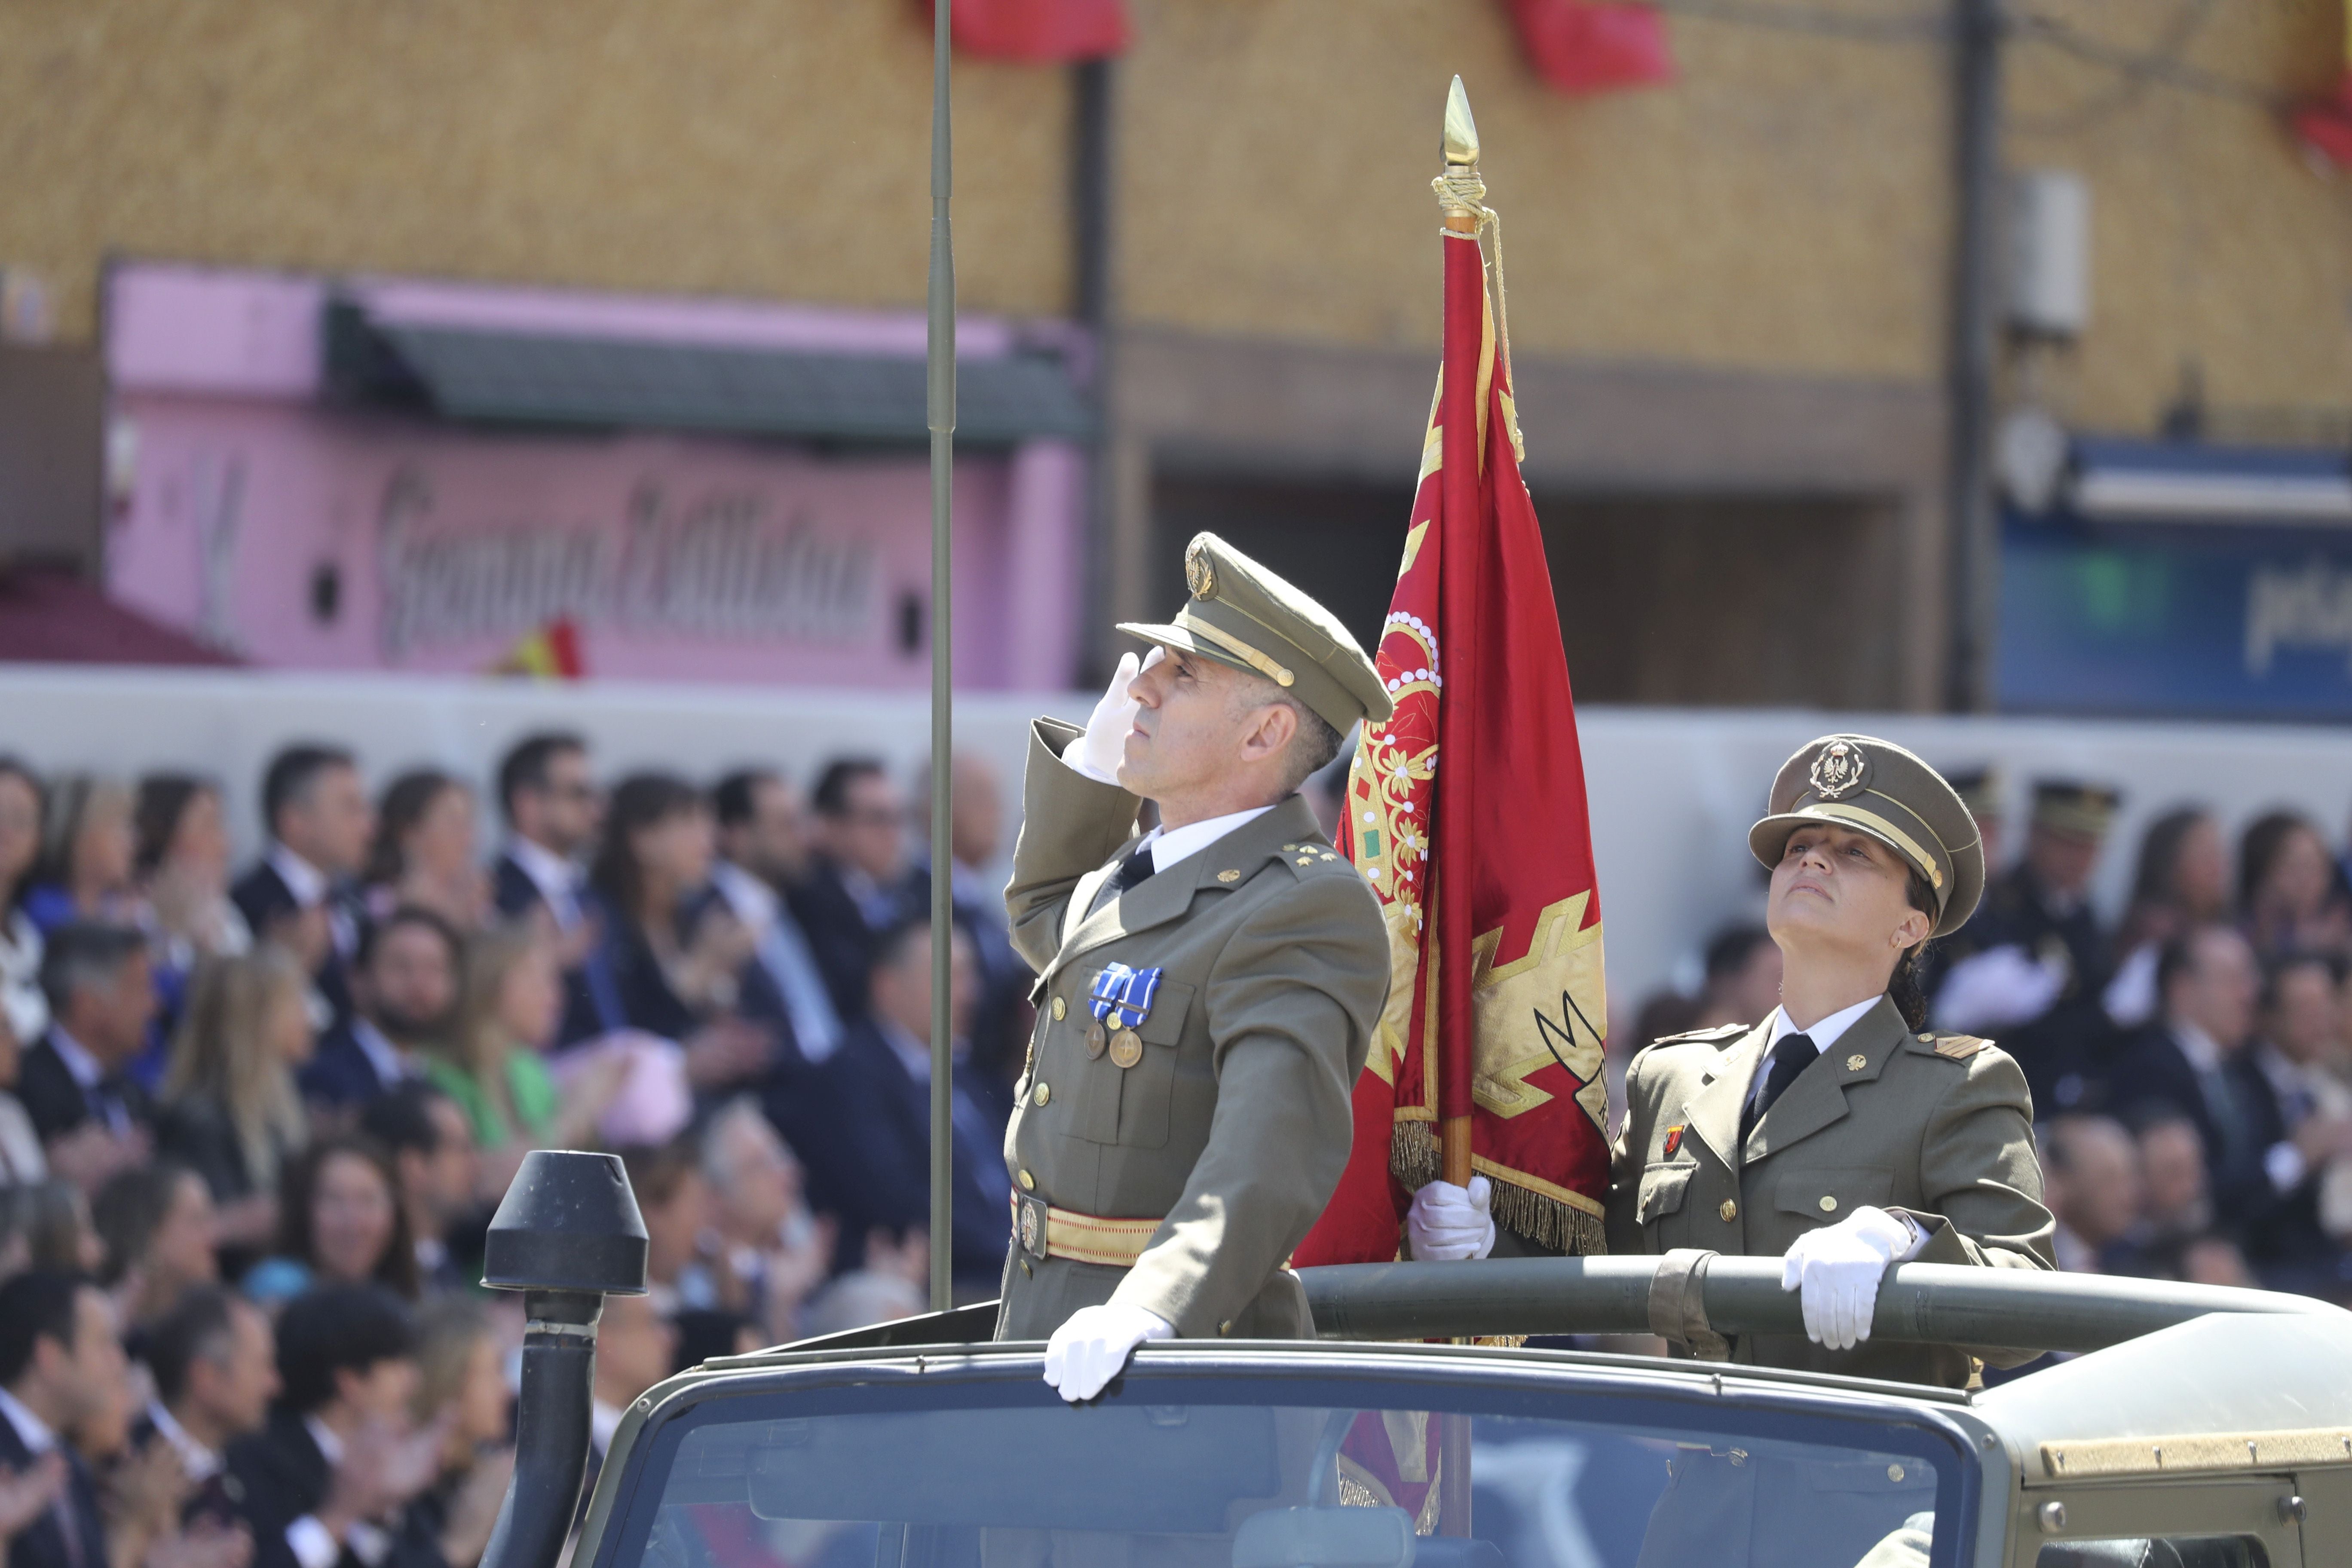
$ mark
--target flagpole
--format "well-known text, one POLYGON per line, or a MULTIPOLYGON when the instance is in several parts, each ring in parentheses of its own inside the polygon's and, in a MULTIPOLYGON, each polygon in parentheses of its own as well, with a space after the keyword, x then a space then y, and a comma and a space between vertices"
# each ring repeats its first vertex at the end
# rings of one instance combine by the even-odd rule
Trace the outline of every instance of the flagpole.
POLYGON ((934 0, 934 66, 931 162, 932 215, 928 286, 927 418, 930 437, 931 510, 930 867, 931 1010, 929 1296, 933 1311, 951 1307, 952 1208, 951 1165, 951 787, 952 772, 950 521, 953 432, 956 414, 955 292, 951 229, 950 0, 934 0))

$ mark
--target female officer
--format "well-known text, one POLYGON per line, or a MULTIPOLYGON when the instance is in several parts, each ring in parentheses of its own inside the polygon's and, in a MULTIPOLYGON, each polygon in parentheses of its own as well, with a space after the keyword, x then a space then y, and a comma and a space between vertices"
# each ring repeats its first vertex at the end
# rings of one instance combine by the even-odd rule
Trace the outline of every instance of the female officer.
MULTIPOLYGON (((2053 1220, 2042 1205, 2029 1092, 2014 1060, 1982 1039, 1925 1033, 1926 1005, 1916 978, 1921 944, 1963 924, 1985 885, 1981 846, 1969 813, 1943 777, 1909 752, 1877 738, 1834 734, 1808 744, 1780 769, 1749 847, 1771 873, 1766 921, 1785 963, 1779 1006, 1759 1025, 1704 1031, 1658 1041, 1635 1058, 1627 1076, 1628 1115, 1614 1150, 1607 1221, 1612 1251, 1658 1254, 1679 1248, 1785 1258, 1784 1287, 1801 1291, 1806 1338, 1760 1336, 1732 1341, 1727 1353, 1742 1362, 1958 1386, 1970 1375, 1969 1346, 1865 1344, 1882 1273, 1900 1260, 2048 1269, 2053 1220)), ((1461 1188, 1424 1188, 1411 1222, 1416 1257, 1483 1255, 1492 1234, 1458 1240, 1475 1223, 1461 1188)), ((1975 1354, 2005 1364, 2021 1358, 1979 1348, 1975 1354)))

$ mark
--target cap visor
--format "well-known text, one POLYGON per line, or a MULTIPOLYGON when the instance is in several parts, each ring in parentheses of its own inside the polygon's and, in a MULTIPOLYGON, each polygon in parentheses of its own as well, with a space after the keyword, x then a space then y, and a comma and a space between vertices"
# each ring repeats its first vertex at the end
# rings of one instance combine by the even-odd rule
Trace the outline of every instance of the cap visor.
POLYGON ((1187 628, 1169 624, 1118 623, 1116 629, 1150 643, 1206 658, 1249 673, 1257 674, 1240 659, 1198 638, 1187 628))

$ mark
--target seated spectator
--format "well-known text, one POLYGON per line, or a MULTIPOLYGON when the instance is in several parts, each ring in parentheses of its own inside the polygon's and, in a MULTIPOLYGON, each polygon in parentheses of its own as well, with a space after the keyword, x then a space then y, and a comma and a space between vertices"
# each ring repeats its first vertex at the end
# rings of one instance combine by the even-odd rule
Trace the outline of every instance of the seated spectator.
POLYGON ((469 943, 463 966, 463 994, 455 1029, 426 1056, 425 1076, 465 1111, 482 1156, 486 1196, 500 1193, 531 1147, 583 1147, 593 1142, 597 1121, 620 1089, 628 1065, 619 1055, 600 1056, 560 1089, 545 1058, 561 1020, 563 998, 553 945, 538 927, 524 921, 481 933, 469 943))
POLYGON ((509 832, 492 871, 494 906, 502 920, 538 922, 554 942, 565 983, 565 1005, 562 1038, 566 1043, 618 1029, 627 1023, 621 1002, 596 951, 602 922, 588 895, 583 861, 593 847, 603 816, 603 798, 595 784, 584 739, 566 731, 529 734, 508 752, 498 772, 499 801, 509 832))
POLYGON ((2248 826, 2240 841, 2237 906, 2242 925, 2258 954, 2267 960, 2310 950, 2352 955, 2352 908, 2347 908, 2335 861, 2319 829, 2297 813, 2276 810, 2248 826))
MULTIPOLYGON (((929 1217, 931 939, 928 925, 910 921, 889 933, 877 951, 868 1005, 836 1058, 827 1064, 826 1111, 808 1150, 816 1203, 842 1218, 836 1265, 852 1268, 865 1262, 869 1232, 901 1236, 929 1217)), ((953 1094, 954 1269, 959 1300, 977 1300, 994 1292, 1001 1281, 1009 1236, 1010 1185, 1001 1151, 1003 1142, 960 1084, 953 1094)), ((959 1034, 970 1010, 974 982, 970 953, 959 935, 952 956, 952 1016, 959 1034)))
POLYGON ((362 1115, 361 1130, 391 1153, 398 1184, 400 1205, 411 1236, 421 1283, 427 1291, 465 1290, 478 1278, 452 1257, 448 1244, 452 1232, 478 1209, 480 1163, 470 1121, 454 1100, 428 1082, 411 1082, 371 1102, 362 1115))
POLYGON ((2045 1123, 2039 1135, 2045 1201, 2057 1221, 2052 1247, 2061 1270, 2086 1273, 2116 1272, 2114 1249, 2125 1242, 2140 1215, 2142 1194, 2137 1149, 2123 1126, 2105 1117, 2070 1115, 2045 1123))
POLYGON ((1934 970, 1921 976, 1937 1028, 1996 1037, 2023 1069, 2038 1116, 2098 1108, 2114 1033, 2101 1002, 2113 973, 2107 939, 2090 900, 2090 884, 2119 799, 2115 791, 2093 784, 2046 780, 2036 782, 2023 858, 2015 868, 1990 880, 1977 915, 1927 955, 1934 970))
POLYGON ((133 886, 135 840, 132 824, 133 798, 129 789, 118 781, 84 774, 67 774, 53 780, 45 817, 46 831, 41 859, 34 872, 34 887, 26 896, 26 910, 45 931, 74 921, 138 925, 145 910, 133 886))
POLYGON ((75 922, 59 927, 47 935, 41 975, 51 1023, 41 1041, 24 1055, 16 1092, 43 1142, 46 1160, 58 1174, 92 1193, 115 1173, 149 1157, 152 1114, 147 1096, 124 1072, 143 1047, 156 1006, 145 938, 133 928, 75 922))
POLYGON ((304 972, 284 950, 267 943, 245 955, 210 960, 198 973, 174 1047, 157 1121, 158 1148, 203 1176, 219 1206, 223 1243, 232 1248, 258 1250, 278 1229, 276 1195, 284 1165, 307 1144, 310 1131, 294 1075, 313 1051, 313 1038, 304 972))
POLYGON ((2250 1054, 2259 1081, 2255 1097, 2270 1100, 2284 1141, 2267 1160, 2283 1196, 2250 1238, 2254 1267, 2273 1288, 2328 1293, 2352 1283, 2345 1269, 2344 1246, 2352 1237, 2352 1089, 2333 1069, 2339 1034, 2337 978, 2347 966, 2333 956, 2314 952, 2274 963, 2265 980, 2259 1036, 2250 1054))
POLYGON ((242 1530, 237 1504, 226 1481, 226 1455, 232 1443, 261 1431, 279 1386, 272 1327, 261 1310, 226 1289, 208 1285, 191 1288, 145 1335, 145 1358, 155 1389, 146 1413, 147 1436, 165 1443, 176 1456, 193 1489, 184 1515, 242 1530))
POLYGON ((805 880, 790 892, 791 905, 810 940, 840 1015, 846 1019, 861 1014, 867 1004, 869 977, 882 935, 922 911, 908 895, 907 801, 878 759, 835 759, 822 771, 811 796, 817 825, 817 848, 805 880))
POLYGON ((438 1542, 407 1505, 431 1484, 439 1465, 439 1433, 414 1431, 409 1410, 417 1375, 415 1331, 399 1300, 365 1286, 338 1285, 313 1290, 289 1303, 277 1326, 277 1354, 283 1395, 261 1432, 237 1440, 227 1450, 228 1469, 243 1494, 242 1512, 255 1540, 255 1568, 442 1568, 438 1542))
POLYGON ((690 1141, 679 1140, 665 1145, 633 1147, 621 1152, 622 1160, 646 1229, 648 1246, 646 1268, 648 1297, 660 1315, 673 1322, 682 1310, 709 1309, 720 1304, 722 1282, 714 1279, 702 1257, 702 1243, 713 1215, 712 1194, 690 1141))
POLYGON ((743 1083, 767 1067, 774 1040, 738 1016, 739 974, 753 955, 753 938, 720 901, 706 899, 715 849, 715 832, 709 808, 699 793, 672 774, 643 773, 625 778, 613 792, 606 832, 590 877, 605 921, 601 950, 630 1028, 679 1043, 687 1051, 687 1069, 698 1088, 715 1089, 743 1083))
MULTIPOLYGON (((0 997, 0 1185, 39 1182, 47 1176, 47 1163, 41 1139, 17 1092, 24 1062, 24 1047, 6 1020, 6 1001, 0 997)), ((46 1001, 39 1009, 44 1019, 47 1016, 46 1001)))
POLYGON ((2114 1083, 2126 1109, 2153 1100, 2195 1125, 2203 1145, 2209 1189, 2221 1221, 2238 1227, 2260 1224, 2304 1173, 2280 1122, 2277 1103, 2247 1056, 2255 1024, 2261 978, 2247 940, 2227 926, 2205 925, 2167 945, 2158 963, 2160 1022, 2141 1033, 2116 1060, 2114 1083))
POLYGON ((140 781, 134 814, 137 877, 162 944, 162 965, 185 974, 203 958, 243 953, 252 946, 252 933, 229 893, 230 844, 220 793, 214 783, 183 773, 157 773, 140 781))
POLYGON ((410 1406, 411 1420, 420 1428, 428 1427, 446 1411, 449 1415, 433 1482, 411 1505, 432 1532, 449 1568, 476 1568, 488 1544, 513 1469, 514 1450, 509 1436, 510 1405, 500 1346, 487 1310, 478 1300, 451 1296, 427 1303, 417 1319, 419 1375, 410 1406))
POLYGON ((2142 1213, 2129 1237, 2129 1273, 2154 1275, 2165 1272, 2162 1260, 2190 1240, 2210 1230, 2214 1218, 2202 1139, 2194 1122, 2159 1104, 2145 1108, 2135 1135, 2142 1176, 2142 1213))
POLYGON ((743 1001, 747 1015, 773 1019, 781 1036, 803 1062, 819 1064, 837 1049, 844 1028, 808 938, 782 895, 807 872, 809 848, 802 803, 793 788, 772 771, 751 769, 730 773, 711 792, 719 855, 711 868, 711 885, 752 940, 755 967, 743 1001))
POLYGON ((422 1074, 424 1058, 446 1040, 455 1022, 463 959, 462 938, 441 916, 425 909, 403 906, 371 924, 355 953, 351 983, 355 1014, 347 1025, 329 1031, 299 1079, 304 1096, 312 1105, 346 1119, 368 1101, 422 1074))
POLYGON ((79 1186, 54 1177, 30 1187, 13 1189, 26 1246, 26 1267, 36 1269, 47 1269, 95 1277, 106 1261, 106 1247, 96 1230, 89 1201, 79 1186))
POLYGON ((491 912, 489 884, 476 856, 476 808, 472 791, 453 776, 435 769, 420 769, 401 774, 385 789, 378 804, 376 834, 362 880, 372 914, 379 916, 404 906, 430 910, 458 931, 480 929, 491 912))
MULTIPOLYGON (((1010 944, 1001 872, 992 874, 1004 850, 1003 784, 994 763, 972 752, 953 756, 950 833, 952 921, 972 946, 978 989, 969 1033, 969 1086, 1000 1126, 1012 1115, 1012 1088, 1020 1072, 1034 1014, 1025 999, 1036 975, 1010 944)), ((911 912, 921 914, 929 905, 935 847, 929 846, 927 813, 913 813, 925 842, 906 878, 906 896, 911 912)), ((931 786, 928 762, 918 774, 914 798, 928 802, 931 786)), ((1339 787, 1344 788, 1346 758, 1333 763, 1339 787)))
POLYGON ((219 1222, 208 1186, 197 1173, 166 1159, 117 1175, 102 1189, 92 1207, 95 1227, 106 1252, 99 1280, 114 1293, 121 1320, 132 1331, 144 1330, 167 1315, 188 1290, 218 1283, 219 1222))
POLYGON ((581 1504, 583 1510, 613 1437, 631 1403, 672 1373, 677 1343, 676 1328, 656 1309, 650 1296, 609 1296, 600 1326, 592 1389, 590 1460, 581 1504))
POLYGON ((2155 1017, 2158 1004, 2154 972, 2163 945, 2197 925, 2226 919, 2230 892, 2226 848, 2219 820, 2202 807, 2188 806, 2168 812, 2152 823, 2142 838, 2129 905, 2115 947, 2122 958, 2102 1000, 2105 1010, 2117 1027, 2137 1028, 2155 1017))
POLYGON ((730 1272, 749 1287, 743 1310, 761 1325, 768 1343, 782 1343, 797 1338, 794 1313, 830 1270, 835 1237, 832 1221, 813 1215, 804 1201, 801 1166, 752 1099, 746 1097, 730 1103, 710 1119, 702 1133, 701 1152, 704 1173, 716 1198, 714 1223, 728 1256, 730 1272))
POLYGON ((278 752, 263 778, 262 816, 270 842, 266 856, 232 888, 232 897, 257 939, 272 942, 299 956, 328 1016, 315 1020, 321 1028, 347 1023, 352 1010, 347 971, 364 927, 364 909, 352 879, 362 869, 373 828, 373 816, 355 762, 348 752, 333 747, 298 743, 278 752))
POLYGON ((0 1284, 0 1463, 20 1474, 34 1466, 59 1481, 55 1503, 9 1542, 9 1568, 99 1568, 110 1561, 100 1495, 93 1475, 75 1447, 93 1427, 111 1420, 128 1394, 128 1367, 104 1294, 70 1273, 36 1268, 0 1284))
POLYGON ((38 780, 20 761, 0 756, 0 1026, 24 1048, 39 1039, 48 1026, 47 1003, 39 984, 44 946, 41 931, 24 908, 44 835, 44 794, 38 780))
POLYGON ((413 1301, 418 1293, 416 1258, 388 1159, 373 1141, 345 1134, 320 1141, 289 1165, 280 1206, 281 1223, 278 1254, 257 1266, 243 1282, 247 1294, 266 1302, 282 1300, 320 1285, 373 1285, 413 1301))

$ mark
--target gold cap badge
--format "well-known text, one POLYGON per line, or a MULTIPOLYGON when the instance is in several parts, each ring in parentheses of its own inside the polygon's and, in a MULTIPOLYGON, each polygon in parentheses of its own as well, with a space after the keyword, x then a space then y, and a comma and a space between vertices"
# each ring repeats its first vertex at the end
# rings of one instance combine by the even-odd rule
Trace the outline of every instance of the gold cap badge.
POLYGON ((1188 547, 1185 556, 1185 569, 1188 589, 1193 597, 1201 599, 1214 598, 1216 585, 1214 570, 1202 541, 1197 537, 1188 547))
POLYGON ((1867 753, 1849 742, 1842 739, 1825 744, 1813 761, 1809 778, 1814 789, 1823 799, 1836 800, 1862 786, 1867 772, 1867 753))

